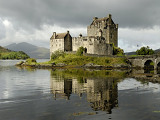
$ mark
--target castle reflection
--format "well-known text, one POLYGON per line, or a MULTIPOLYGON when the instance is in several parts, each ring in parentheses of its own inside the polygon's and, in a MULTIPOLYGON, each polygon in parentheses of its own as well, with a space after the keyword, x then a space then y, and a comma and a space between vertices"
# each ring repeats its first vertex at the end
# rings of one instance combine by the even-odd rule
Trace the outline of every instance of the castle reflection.
MULTIPOLYGON (((54 95, 54 99, 59 99, 61 98, 69 100, 72 93, 77 94, 81 97, 82 97, 83 93, 86 93, 87 97, 87 101, 91 103, 91 108, 92 106, 93 110, 99 110, 108 111, 106 112, 110 114, 113 111, 111 111, 114 107, 118 107, 118 95, 117 84, 118 78, 112 77, 107 77, 107 75, 103 76, 104 77, 100 76, 96 77, 94 73, 93 74, 94 77, 88 76, 87 78, 85 73, 84 73, 80 75, 74 74, 71 75, 67 74, 66 76, 66 71, 58 72, 58 73, 55 71, 51 71, 51 78, 50 76, 51 84, 51 91, 54 95)), ((104 71, 103 70, 104 74, 109 73, 104 71)), ((92 72, 88 73, 92 75, 92 72)), ((95 74, 99 75, 98 73, 95 74)))

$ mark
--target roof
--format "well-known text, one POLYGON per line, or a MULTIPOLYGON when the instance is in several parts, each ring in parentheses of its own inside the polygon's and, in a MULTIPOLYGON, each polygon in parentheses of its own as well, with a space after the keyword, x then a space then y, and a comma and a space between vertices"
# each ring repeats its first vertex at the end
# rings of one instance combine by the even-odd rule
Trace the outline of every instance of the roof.
MULTIPOLYGON (((55 39, 63 39, 67 34, 68 33, 58 33, 57 35, 56 33, 56 38, 55 39)), ((51 40, 52 39, 54 39, 54 37, 52 34, 51 40)))
POLYGON ((108 21, 109 18, 107 17, 103 17, 105 18, 98 18, 94 20, 93 21, 91 24, 91 25, 96 23, 104 21, 108 21))
MULTIPOLYGON (((96 24, 100 22, 105 21, 108 23, 109 21, 109 17, 103 17, 105 18, 100 18, 93 20, 94 21, 90 24, 92 25, 96 24)), ((112 20, 111 18, 111 22, 114 23, 112 20)))
POLYGON ((99 18, 94 21, 96 22, 106 21, 110 18, 106 17, 103 17, 105 18, 99 18))

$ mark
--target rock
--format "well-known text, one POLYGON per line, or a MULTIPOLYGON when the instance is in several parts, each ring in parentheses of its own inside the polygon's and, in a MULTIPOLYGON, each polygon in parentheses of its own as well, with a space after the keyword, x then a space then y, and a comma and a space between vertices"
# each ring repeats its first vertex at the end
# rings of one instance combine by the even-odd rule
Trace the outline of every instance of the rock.
POLYGON ((94 65, 95 64, 91 63, 88 63, 83 66, 90 67, 94 65))
POLYGON ((66 66, 66 64, 64 63, 57 63, 56 66, 66 66))
POLYGON ((15 65, 19 65, 20 66, 24 64, 24 61, 21 61, 19 62, 15 65))
POLYGON ((53 66, 57 65, 53 62, 53 63, 50 64, 53 66))

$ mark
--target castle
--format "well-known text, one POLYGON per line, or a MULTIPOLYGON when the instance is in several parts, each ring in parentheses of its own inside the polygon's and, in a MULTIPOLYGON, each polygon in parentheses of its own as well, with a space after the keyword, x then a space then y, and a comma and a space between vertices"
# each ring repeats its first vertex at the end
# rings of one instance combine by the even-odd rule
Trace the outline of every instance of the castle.
POLYGON ((50 55, 56 51, 58 50, 65 51, 77 51, 78 48, 82 46, 87 50, 85 52, 89 54, 104 55, 113 55, 113 43, 117 48, 118 44, 118 24, 116 24, 113 22, 111 14, 109 14, 108 17, 100 18, 94 17, 92 22, 87 28, 87 36, 82 36, 82 34, 79 35, 79 37, 72 37, 69 32, 56 34, 56 32, 53 32, 53 34, 50 39, 50 55))

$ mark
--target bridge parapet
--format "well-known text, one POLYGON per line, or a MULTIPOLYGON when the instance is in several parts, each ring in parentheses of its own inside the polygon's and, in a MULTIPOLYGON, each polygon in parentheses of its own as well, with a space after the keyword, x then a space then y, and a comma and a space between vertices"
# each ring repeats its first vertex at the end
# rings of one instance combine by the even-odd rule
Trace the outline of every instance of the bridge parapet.
POLYGON ((137 67, 144 68, 145 63, 148 61, 152 61, 154 64, 154 69, 158 69, 157 68, 158 63, 160 66, 160 56, 158 55, 147 55, 145 56, 141 56, 127 57, 127 58, 131 63, 133 67, 137 67))

